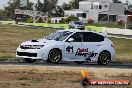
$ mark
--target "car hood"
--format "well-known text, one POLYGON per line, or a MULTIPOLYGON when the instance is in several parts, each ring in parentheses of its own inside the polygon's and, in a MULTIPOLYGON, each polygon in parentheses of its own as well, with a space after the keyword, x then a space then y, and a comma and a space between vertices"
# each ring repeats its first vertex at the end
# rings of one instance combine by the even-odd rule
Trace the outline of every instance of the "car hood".
POLYGON ((21 45, 47 45, 52 43, 56 41, 54 40, 48 40, 44 38, 45 39, 33 40, 32 40, 21 43, 21 45))

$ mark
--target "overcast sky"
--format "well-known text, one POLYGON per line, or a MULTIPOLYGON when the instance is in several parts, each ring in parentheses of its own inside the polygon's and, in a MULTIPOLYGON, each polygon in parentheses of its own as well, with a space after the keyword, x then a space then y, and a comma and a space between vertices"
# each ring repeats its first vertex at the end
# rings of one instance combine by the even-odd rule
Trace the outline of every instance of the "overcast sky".
MULTIPOLYGON (((7 5, 7 2, 10 0, 0 0, 0 9, 7 5)), ((70 0, 58 0, 58 3, 61 4, 64 2, 68 3, 70 0)), ((38 0, 29 0, 35 2, 38 0)), ((125 2, 126 0, 121 0, 119 1, 125 2)), ((130 1, 131 4, 132 2, 132 0, 127 0, 130 1)), ((44 0, 42 0, 42 1, 43 1, 44 0)))

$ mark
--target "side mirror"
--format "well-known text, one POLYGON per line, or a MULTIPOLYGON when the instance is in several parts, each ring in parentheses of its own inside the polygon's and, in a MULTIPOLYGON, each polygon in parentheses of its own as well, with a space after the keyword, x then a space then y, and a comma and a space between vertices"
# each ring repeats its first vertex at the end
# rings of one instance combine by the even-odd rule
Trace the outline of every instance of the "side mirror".
POLYGON ((74 40, 75 39, 72 38, 68 39, 68 42, 73 42, 74 40))

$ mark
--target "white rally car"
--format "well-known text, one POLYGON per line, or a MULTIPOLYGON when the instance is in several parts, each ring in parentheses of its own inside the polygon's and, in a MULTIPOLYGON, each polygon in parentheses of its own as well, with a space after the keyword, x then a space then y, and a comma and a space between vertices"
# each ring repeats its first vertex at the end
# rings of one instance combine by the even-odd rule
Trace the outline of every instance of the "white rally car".
POLYGON ((60 61, 73 61, 77 63, 90 62, 97 62, 98 64, 102 64, 106 65, 107 64, 114 59, 115 54, 115 50, 114 50, 112 41, 111 41, 105 36, 99 33, 94 32, 90 31, 74 29, 70 29, 72 30, 60 30, 50 34, 42 39, 36 40, 27 41, 20 44, 16 51, 16 57, 25 59, 27 62, 32 63, 36 61, 37 60, 45 60, 49 63, 57 63, 60 61))

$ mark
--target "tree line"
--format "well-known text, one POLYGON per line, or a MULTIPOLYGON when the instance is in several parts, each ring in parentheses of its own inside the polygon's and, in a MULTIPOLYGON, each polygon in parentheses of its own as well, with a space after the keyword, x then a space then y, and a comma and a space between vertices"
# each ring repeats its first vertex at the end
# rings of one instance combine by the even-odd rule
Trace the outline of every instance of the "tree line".
MULTIPOLYGON (((60 6, 59 4, 58 6, 58 0, 42 0, 44 1, 37 0, 37 3, 35 3, 29 2, 29 0, 28 1, 28 3, 26 7, 20 7, 20 0, 10 0, 7 5, 8 6, 5 6, 3 10, 0 10, 0 19, 2 18, 11 19, 11 20, 15 18, 14 11, 14 9, 33 10, 33 6, 35 6, 36 10, 39 11, 46 13, 48 13, 52 16, 55 17, 63 17, 64 15, 64 10, 78 9, 79 7, 79 2, 84 0, 72 0, 68 3, 64 3, 60 6)), ((126 4, 128 8, 126 9, 131 10, 132 10, 132 5, 128 3, 130 2, 127 1, 126 1, 125 5, 126 4)), ((113 0, 114 3, 121 3, 121 1, 117 0, 113 0)))
POLYGON ((27 6, 25 7, 20 7, 20 0, 11 0, 6 4, 8 5, 3 8, 5 9, 1 9, 0 12, 0 18, 5 19, 3 18, 9 19, 11 20, 15 18, 14 11, 14 9, 18 9, 29 10, 33 10, 33 6, 35 6, 36 10, 39 11, 46 13, 49 13, 51 16, 56 17, 60 17, 64 16, 64 10, 77 9, 79 8, 79 1, 83 1, 81 0, 72 0, 67 4, 68 3, 64 3, 60 6, 59 4, 58 6, 58 0, 42 0, 44 1, 37 0, 37 3, 28 2, 30 1, 28 0, 27 6))

